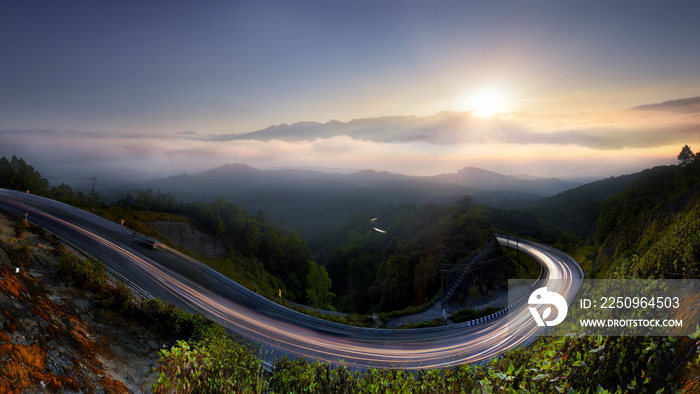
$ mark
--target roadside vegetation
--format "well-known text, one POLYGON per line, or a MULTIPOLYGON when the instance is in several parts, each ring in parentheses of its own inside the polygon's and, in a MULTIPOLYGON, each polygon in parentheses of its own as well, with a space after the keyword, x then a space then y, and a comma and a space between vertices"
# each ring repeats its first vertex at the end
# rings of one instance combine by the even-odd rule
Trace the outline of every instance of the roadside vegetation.
POLYGON ((102 263, 92 258, 81 259, 66 250, 63 246, 59 245, 54 252, 59 261, 58 273, 63 280, 72 283, 78 288, 92 292, 101 301, 102 306, 113 309, 147 326, 170 341, 185 340, 192 340, 196 341, 215 336, 224 335, 224 329, 202 315, 190 313, 178 308, 172 304, 156 299, 140 300, 135 297, 129 288, 120 282, 113 284, 102 263))

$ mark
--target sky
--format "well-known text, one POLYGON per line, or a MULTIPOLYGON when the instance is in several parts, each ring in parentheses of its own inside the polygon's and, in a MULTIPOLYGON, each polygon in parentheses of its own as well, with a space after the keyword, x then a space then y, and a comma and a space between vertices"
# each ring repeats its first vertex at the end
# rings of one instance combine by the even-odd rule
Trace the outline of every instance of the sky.
POLYGON ((654 165, 674 163, 683 144, 700 149, 700 107, 696 104, 633 108, 642 105, 700 96, 699 2, 618 1, 592 4, 587 1, 161 1, 107 1, 4 1, 0 5, 0 156, 21 156, 53 182, 78 183, 94 176, 107 181, 135 180, 201 171, 228 163, 244 163, 258 168, 319 167, 352 170, 373 169, 413 175, 435 175, 474 166, 506 174, 567 178, 600 178, 638 171, 654 165), (288 134, 262 138, 255 131, 288 126, 288 134), (304 126, 320 128, 311 138, 304 126), (440 119, 452 116, 447 130, 440 119), (399 127, 386 119, 399 119, 399 127))

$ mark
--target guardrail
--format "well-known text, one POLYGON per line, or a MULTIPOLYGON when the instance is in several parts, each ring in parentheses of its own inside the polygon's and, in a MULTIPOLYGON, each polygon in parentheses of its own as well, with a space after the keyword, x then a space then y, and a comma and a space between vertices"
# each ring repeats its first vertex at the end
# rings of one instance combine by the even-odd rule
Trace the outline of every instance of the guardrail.
POLYGON ((492 319, 500 316, 506 313, 517 306, 519 304, 527 297, 523 296, 515 302, 499 311, 487 316, 469 321, 467 322, 466 326, 474 326, 478 324, 483 323, 492 319))
MULTIPOLYGON (((108 266, 106 264, 102 263, 106 270, 108 274, 118 281, 122 283, 132 290, 136 294, 146 300, 154 299, 154 297, 134 283, 108 266)), ((69 241, 62 237, 56 234, 49 231, 42 227, 43 230, 50 234, 57 239, 73 248, 86 257, 94 259, 100 261, 96 257, 69 241)), ((38 226, 37 223, 33 225, 38 226)))

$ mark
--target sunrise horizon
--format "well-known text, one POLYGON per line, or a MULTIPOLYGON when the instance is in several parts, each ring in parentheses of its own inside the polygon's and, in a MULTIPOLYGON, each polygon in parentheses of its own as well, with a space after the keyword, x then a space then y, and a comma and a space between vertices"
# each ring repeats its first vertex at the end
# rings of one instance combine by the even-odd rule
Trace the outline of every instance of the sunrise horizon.
POLYGON ((581 3, 560 4, 456 3, 406 5, 400 2, 335 4, 321 2, 252 4, 236 2, 200 4, 154 2, 139 5, 111 2, 89 5, 70 1, 59 4, 3 4, 0 19, 14 38, 0 39, 0 49, 9 55, 1 67, 4 88, 0 94, 0 156, 22 156, 53 181, 72 179, 143 179, 198 172, 236 161, 258 168, 307 167, 371 169, 419 177, 452 172, 471 166, 504 174, 593 179, 634 172, 657 165, 672 164, 682 145, 700 146, 700 74, 700 55, 694 50, 700 29, 692 16, 699 11, 695 3, 683 3, 674 8, 652 3, 633 3, 594 7, 581 3))

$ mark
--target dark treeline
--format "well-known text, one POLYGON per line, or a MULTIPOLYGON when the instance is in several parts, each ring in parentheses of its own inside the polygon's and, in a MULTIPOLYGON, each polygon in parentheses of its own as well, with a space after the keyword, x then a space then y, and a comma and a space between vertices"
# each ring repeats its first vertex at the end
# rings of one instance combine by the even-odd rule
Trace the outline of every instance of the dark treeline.
POLYGON ((474 255, 486 243, 491 227, 481 208, 466 196, 458 205, 449 207, 432 204, 387 206, 358 214, 345 225, 312 241, 311 246, 318 251, 317 259, 326 266, 333 283, 333 290, 338 296, 336 304, 340 310, 358 313, 391 311, 421 305, 440 292, 440 272, 444 264, 458 265, 474 255))
POLYGON ((74 191, 70 186, 63 183, 57 186, 50 186, 49 181, 45 178, 32 166, 26 163, 23 159, 13 155, 11 159, 4 157, 0 158, 0 188, 22 191, 27 191, 33 194, 51 198, 78 207, 86 207, 92 203, 92 197, 99 198, 98 196, 91 196, 92 193, 86 194, 80 191, 74 191))

